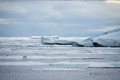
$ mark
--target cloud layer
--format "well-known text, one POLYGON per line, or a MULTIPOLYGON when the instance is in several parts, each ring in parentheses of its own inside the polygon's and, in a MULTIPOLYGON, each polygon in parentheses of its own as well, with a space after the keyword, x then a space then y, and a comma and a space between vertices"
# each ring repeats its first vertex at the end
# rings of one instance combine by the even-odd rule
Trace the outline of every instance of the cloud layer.
POLYGON ((120 26, 120 9, 119 0, 118 3, 112 2, 107 1, 109 0, 104 0, 102 1, 0 1, 0 36, 30 36, 34 35, 41 36, 47 35, 46 36, 56 35, 61 36, 93 36, 107 30, 103 30, 105 29, 110 30, 110 28, 113 29, 117 27, 118 29, 120 26))

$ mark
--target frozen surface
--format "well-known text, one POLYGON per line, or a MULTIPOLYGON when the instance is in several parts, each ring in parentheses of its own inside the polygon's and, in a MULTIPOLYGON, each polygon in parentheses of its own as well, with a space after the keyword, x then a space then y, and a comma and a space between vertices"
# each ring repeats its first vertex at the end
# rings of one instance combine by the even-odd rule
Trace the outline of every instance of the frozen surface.
MULTIPOLYGON (((70 45, 45 45, 41 44, 41 39, 38 37, 34 37, 30 38, 28 37, 20 38, 22 37, 17 38, 15 37, 9 38, 5 37, 7 38, 0 38, 0 80, 49 80, 47 79, 52 80, 120 80, 120 48, 118 47, 110 48, 112 47, 73 47, 70 45)), ((70 39, 71 38, 67 39, 70 40, 70 39)))
MULTIPOLYGON (((51 36, 42 36, 41 39, 41 43, 45 45, 73 45, 71 44, 76 43, 83 40, 87 38, 88 37, 67 37, 69 38, 65 37, 51 36)), ((34 39, 37 38, 33 36, 32 38, 34 39)))
POLYGON ((80 45, 83 45, 85 47, 92 47, 93 45, 92 39, 90 38, 83 40, 77 43, 80 45))
POLYGON ((77 45, 72 44, 77 47, 78 46, 87 47, 85 46, 90 47, 90 46, 99 47, 120 47, 120 36, 119 38, 120 34, 120 28, 114 30, 112 30, 99 35, 97 35, 93 37, 88 38, 81 41, 77 41, 77 43, 76 41, 77 45))
POLYGON ((103 46, 120 46, 120 30, 119 32, 115 32, 104 35, 94 38, 93 37, 93 42, 95 42, 103 46))

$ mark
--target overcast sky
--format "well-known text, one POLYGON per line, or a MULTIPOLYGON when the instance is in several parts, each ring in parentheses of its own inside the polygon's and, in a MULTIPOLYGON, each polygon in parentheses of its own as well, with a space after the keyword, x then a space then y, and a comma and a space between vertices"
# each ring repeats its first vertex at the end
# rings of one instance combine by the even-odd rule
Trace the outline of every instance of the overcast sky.
POLYGON ((21 0, 23 1, 16 0, 8 1, 10 0, 3 1, 5 0, 0 0, 0 36, 2 37, 29 36, 56 36, 75 37, 87 37, 94 36, 98 34, 100 34, 106 31, 118 28, 120 28, 120 1, 118 0, 102 0, 87 1, 83 0, 79 1, 67 1, 69 0, 61 1, 42 1, 38 0, 34 1, 30 0, 21 0))

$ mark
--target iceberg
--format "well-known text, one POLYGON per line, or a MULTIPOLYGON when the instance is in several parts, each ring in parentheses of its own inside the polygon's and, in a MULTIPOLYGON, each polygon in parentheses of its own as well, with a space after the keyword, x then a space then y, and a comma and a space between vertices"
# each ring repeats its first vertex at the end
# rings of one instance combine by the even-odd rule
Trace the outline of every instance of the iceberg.
POLYGON ((80 47, 92 47, 93 45, 93 44, 92 40, 93 42, 92 38, 87 38, 89 39, 86 39, 77 43, 80 45, 82 46, 80 47))
POLYGON ((58 36, 42 36, 41 39, 41 43, 45 45, 72 45, 74 43, 71 41, 61 39, 60 40, 58 36))
POLYGON ((41 39, 41 43, 45 45, 53 45, 56 39, 57 40, 60 38, 57 36, 42 36, 41 39))
POLYGON ((119 34, 120 36, 120 31, 118 32, 114 32, 110 33, 97 37, 93 38, 93 44, 96 48, 97 46, 100 47, 98 46, 103 47, 120 47, 120 39, 119 34))
POLYGON ((54 43, 60 45, 71 45, 75 42, 64 40, 62 40, 58 39, 60 40, 55 40, 54 43))
POLYGON ((120 28, 117 29, 113 30, 112 30, 104 33, 100 35, 94 36, 96 37, 91 37, 87 39, 85 39, 81 41, 73 43, 72 47, 73 46, 78 47, 120 47, 120 36, 119 38, 120 32, 120 28))
MULTIPOLYGON (((92 37, 86 39, 74 38, 63 38, 56 36, 42 36, 41 39, 41 43, 45 45, 72 45, 74 47, 120 47, 120 36, 119 38, 120 32, 120 28, 118 29, 117 29, 105 32, 105 33, 92 37)), ((38 37, 32 37, 35 38, 40 38, 38 37)))
POLYGON ((41 36, 31 36, 31 39, 41 39, 41 36))

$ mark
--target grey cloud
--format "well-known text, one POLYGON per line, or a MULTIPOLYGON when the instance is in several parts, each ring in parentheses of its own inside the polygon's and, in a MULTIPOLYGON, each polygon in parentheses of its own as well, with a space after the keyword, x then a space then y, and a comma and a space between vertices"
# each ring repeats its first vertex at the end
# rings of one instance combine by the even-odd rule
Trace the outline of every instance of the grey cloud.
POLYGON ((0 24, 0 36, 23 36, 42 35, 49 35, 68 36, 90 36, 98 34, 103 32, 88 32, 88 29, 100 29, 114 25, 120 25, 120 18, 119 14, 120 14, 119 8, 120 10, 120 5, 116 4, 111 4, 106 3, 103 1, 79 1, 81 2, 73 1, 49 1, 12 1, 14 2, 6 1, 2 1, 0 4, 0 19, 7 19, 9 20, 5 22, 9 24, 0 24))

